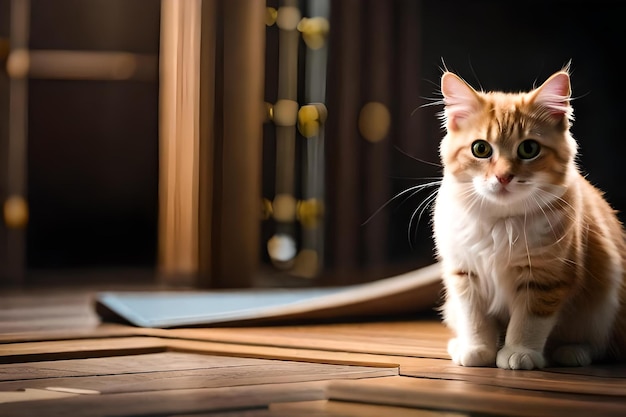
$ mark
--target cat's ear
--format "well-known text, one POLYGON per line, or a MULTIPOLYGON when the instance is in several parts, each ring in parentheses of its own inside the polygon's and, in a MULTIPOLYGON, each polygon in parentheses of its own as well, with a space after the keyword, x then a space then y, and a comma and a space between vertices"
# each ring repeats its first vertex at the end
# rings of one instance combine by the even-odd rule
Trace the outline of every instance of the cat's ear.
POLYGON ((534 91, 532 99, 533 103, 539 106, 547 111, 549 115, 556 119, 562 119, 564 116, 571 119, 572 111, 570 104, 571 91, 569 74, 565 71, 559 71, 546 80, 543 84, 534 91))
POLYGON ((458 130, 465 120, 479 109, 481 105, 481 101, 475 90, 468 84, 458 76, 450 72, 446 72, 442 75, 441 82, 441 89, 444 99, 445 108, 443 114, 447 129, 454 131, 458 130))

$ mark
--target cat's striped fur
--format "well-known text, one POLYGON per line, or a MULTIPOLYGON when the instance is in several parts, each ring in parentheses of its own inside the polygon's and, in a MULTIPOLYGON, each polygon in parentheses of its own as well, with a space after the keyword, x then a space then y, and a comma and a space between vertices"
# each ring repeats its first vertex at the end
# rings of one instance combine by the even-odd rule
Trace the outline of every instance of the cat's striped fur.
POLYGON ((600 192, 581 175, 575 161, 577 146, 569 131, 573 116, 570 100, 570 81, 568 72, 564 70, 556 73, 539 87, 527 93, 482 92, 475 90, 455 74, 443 73, 441 84, 445 107, 443 117, 446 134, 439 147, 445 175, 434 208, 434 233, 438 255, 442 263, 446 297, 443 312, 445 322, 457 334, 447 347, 455 363, 467 366, 495 366, 508 369, 531 369, 553 364, 577 366, 605 359, 626 359, 626 320, 625 245, 622 225, 600 192))

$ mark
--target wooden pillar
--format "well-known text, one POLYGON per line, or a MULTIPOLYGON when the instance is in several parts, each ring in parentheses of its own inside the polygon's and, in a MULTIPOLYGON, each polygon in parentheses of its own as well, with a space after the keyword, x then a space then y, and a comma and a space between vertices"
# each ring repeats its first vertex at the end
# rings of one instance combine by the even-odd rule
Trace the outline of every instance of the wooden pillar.
POLYGON ((325 147, 328 164, 327 187, 328 216, 326 226, 328 241, 327 250, 331 283, 339 285, 353 282, 355 273, 359 266, 359 255, 361 244, 359 232, 361 217, 359 158, 361 143, 357 128, 361 87, 360 20, 361 2, 357 0, 342 0, 331 3, 331 31, 330 58, 332 65, 329 69, 327 139, 325 147))
MULTIPOLYGON (((5 92, 9 91, 9 78, 4 70, 0 70, 0 93, 0 113, 0 203, 3 203, 8 198, 8 151, 9 97, 5 92)), ((8 231, 4 219, 0 217, 0 285, 7 283, 9 281, 7 264, 8 262, 8 231)), ((9 22, 6 22, 6 27, 3 26, 4 21, 0 19, 0 67, 5 68, 9 52, 10 45, 8 36, 9 28, 9 22), (6 37, 2 37, 3 33, 6 37)), ((4 3, 0 2, 0 14, 5 13, 6 16, 9 11, 9 2, 4 3)))
POLYGON ((203 0, 201 13, 200 64, 200 111, 199 166, 199 191, 198 246, 199 250, 198 259, 199 276, 197 284, 201 287, 211 287, 211 280, 213 257, 213 222, 215 198, 215 173, 214 169, 215 159, 215 141, 222 122, 218 123, 216 111, 216 77, 218 61, 217 56, 218 37, 222 30, 218 26, 218 13, 220 9, 218 0, 203 0))
POLYGON ((8 133, 6 139, 6 165, 2 165, 7 170, 5 174, 6 182, 6 192, 1 197, 4 227, 0 228, 3 233, 3 237, 0 241, 0 250, 4 249, 0 262, 4 262, 4 270, 0 272, 5 274, 5 283, 14 285, 23 283, 26 267, 26 228, 28 220, 27 185, 27 149, 28 81, 28 49, 30 18, 30 0, 13 0, 10 5, 10 40, 11 50, 7 62, 7 72, 10 78, 8 85, 9 108, 8 113, 8 133), (3 242, 6 246, 2 248, 3 242))
POLYGON ((265 34, 265 4, 256 0, 192 0, 188 1, 162 0, 161 79, 161 124, 159 265, 165 281, 215 288, 251 286, 258 268, 261 195, 261 176, 265 34))
MULTIPOLYGON (((393 60, 392 49, 393 11, 394 3, 375 0, 369 0, 364 2, 365 12, 362 31, 365 49, 362 58, 364 80, 362 94, 362 106, 359 115, 359 132, 364 140, 362 157, 363 177, 363 209, 362 218, 367 218, 377 211, 389 198, 390 189, 389 166, 391 143, 390 129, 393 124, 391 118, 391 64, 393 60)), ((383 274, 387 261, 389 218, 387 212, 372 217, 361 229, 363 236, 364 266, 372 275, 383 274)))
POLYGON ((163 0, 161 21, 160 86, 160 132, 159 225, 159 268, 168 282, 194 283, 198 270, 198 220, 199 160, 200 46, 200 22, 201 0, 163 0))
POLYGON ((262 130, 264 115, 263 97, 265 42, 265 3, 257 0, 228 0, 223 2, 223 71, 222 124, 223 136, 216 139, 221 142, 219 152, 215 154, 216 184, 214 192, 213 240, 211 286, 216 287, 249 287, 253 282, 253 278, 258 269, 260 249, 259 245, 261 196, 262 130))

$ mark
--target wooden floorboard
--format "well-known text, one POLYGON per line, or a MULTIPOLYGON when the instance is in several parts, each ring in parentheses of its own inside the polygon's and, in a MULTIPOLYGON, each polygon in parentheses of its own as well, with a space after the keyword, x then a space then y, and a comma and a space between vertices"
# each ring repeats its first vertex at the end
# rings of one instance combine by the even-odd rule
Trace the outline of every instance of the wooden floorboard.
POLYGON ((158 338, 138 337, 129 337, 127 338, 112 338, 48 341, 42 342, 8 343, 0 345, 0 364, 26 362, 69 359, 76 359, 98 357, 121 356, 161 352, 167 350, 167 343, 158 338))
POLYGON ((446 360, 424 360, 400 366, 400 375, 405 376, 432 379, 445 379, 465 381, 479 384, 533 390, 539 387, 542 391, 606 395, 626 398, 626 365, 617 365, 593 366, 587 367, 584 375, 561 372, 560 368, 548 368, 541 370, 528 371, 524 370, 505 370, 494 368, 477 368, 459 367, 446 360), (604 376, 598 376, 593 374, 599 374, 604 376))
POLYGON ((355 417, 458 417, 468 416, 468 413, 429 409, 423 409, 364 403, 343 401, 323 400, 317 400, 315 401, 294 402, 271 404, 269 409, 276 416, 332 416, 355 417))
POLYGON ((240 344, 272 346, 374 354, 439 358, 447 358, 446 345, 450 333, 438 320, 428 318, 409 321, 338 324, 237 328, 148 330, 146 334, 157 336, 240 344))
POLYGON ((312 382, 299 382, 284 384, 269 384, 214 388, 169 390, 100 395, 101 394, 80 394, 69 397, 50 400, 28 401, 13 403, 0 404, 0 415, 9 417, 34 416, 133 416, 148 415, 157 416, 191 413, 202 413, 220 411, 238 411, 252 409, 267 409, 270 403, 319 400, 325 398, 326 381, 314 381, 312 382))
POLYGON ((479 412, 511 416, 580 417, 597 416, 626 416, 626 398, 604 395, 588 395, 577 393, 560 393, 545 391, 539 382, 534 390, 516 389, 492 385, 479 384, 463 381, 398 376, 356 381, 335 381, 329 384, 327 395, 330 400, 421 408, 429 408, 442 410, 479 412))
POLYGON ((626 416, 626 364, 598 365, 582 368, 550 368, 538 371, 507 371, 494 368, 464 368, 453 365, 445 351, 450 332, 433 316, 397 321, 262 327, 154 330, 100 322, 93 311, 90 292, 69 290, 0 295, 0 416, 133 416, 137 415, 278 417, 287 416, 383 416, 414 417, 498 415, 505 416, 626 416))
POLYGON ((95 360, 87 359, 39 362, 20 366, 0 365, 0 373, 5 381, 0 383, 0 391, 8 391, 28 388, 41 389, 52 387, 92 390, 104 394, 209 388, 246 385, 277 384, 311 381, 379 377, 397 375, 397 369, 311 363, 280 360, 249 359, 178 353, 159 354, 96 359, 99 366, 95 366, 84 363, 95 360), (124 369, 123 363, 128 363, 128 369, 124 369))

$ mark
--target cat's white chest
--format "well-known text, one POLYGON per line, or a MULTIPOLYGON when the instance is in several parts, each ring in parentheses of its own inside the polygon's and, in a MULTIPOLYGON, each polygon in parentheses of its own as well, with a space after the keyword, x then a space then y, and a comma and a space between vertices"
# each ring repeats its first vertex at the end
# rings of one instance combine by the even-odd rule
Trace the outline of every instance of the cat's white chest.
POLYGON ((442 186, 438 198, 434 215, 434 230, 438 253, 447 268, 462 271, 470 271, 478 275, 490 297, 500 298, 500 293, 508 284, 515 281, 515 267, 528 265, 534 252, 546 244, 547 237, 554 233, 554 224, 559 220, 550 218, 549 214, 543 213, 539 216, 535 214, 522 214, 507 216, 496 215, 490 211, 489 206, 479 204, 470 205, 456 197, 454 191, 442 186))
POLYGON ((485 202, 469 203, 456 196, 459 192, 443 184, 438 195, 434 214, 435 238, 438 245, 449 246, 456 251, 460 250, 473 255, 485 255, 484 251, 500 254, 504 252, 514 255, 518 252, 544 244, 548 235, 556 233, 560 225, 559 215, 552 210, 540 210, 533 212, 521 210, 517 213, 503 215, 501 209, 496 210, 485 202))
POLYGON ((513 256, 518 254, 518 242, 522 234, 518 222, 510 218, 496 219, 488 219, 475 217, 472 213, 450 204, 442 205, 437 208, 435 224, 436 238, 439 253, 446 262, 455 264, 458 269, 463 270, 473 271, 481 275, 489 275, 491 271, 501 268, 511 260, 513 256))

